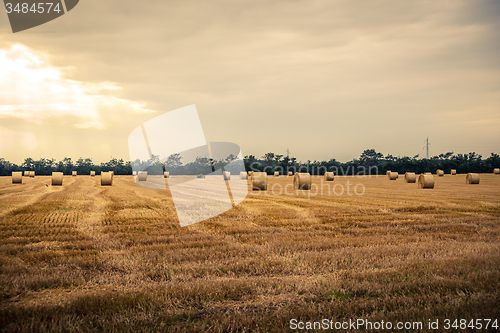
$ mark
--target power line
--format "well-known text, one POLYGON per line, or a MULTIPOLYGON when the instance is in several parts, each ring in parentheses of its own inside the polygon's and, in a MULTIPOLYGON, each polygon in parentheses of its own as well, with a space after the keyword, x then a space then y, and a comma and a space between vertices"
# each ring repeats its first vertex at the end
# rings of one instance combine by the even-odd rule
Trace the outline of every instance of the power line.
POLYGON ((423 141, 427 144, 422 148, 425 149, 426 149, 426 154, 428 160, 429 158, 429 145, 432 145, 429 142, 428 136, 426 140, 423 141))

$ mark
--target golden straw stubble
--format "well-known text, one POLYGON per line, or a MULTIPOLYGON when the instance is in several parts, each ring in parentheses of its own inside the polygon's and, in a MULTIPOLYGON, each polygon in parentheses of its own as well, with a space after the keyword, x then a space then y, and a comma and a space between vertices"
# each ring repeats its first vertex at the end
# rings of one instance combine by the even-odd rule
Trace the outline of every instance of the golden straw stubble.
POLYGON ((415 183, 416 181, 416 174, 412 172, 406 172, 405 175, 405 181, 408 183, 415 183))
POLYGON ((113 174, 110 172, 101 172, 101 186, 112 186, 113 178, 113 174))
POLYGON ((426 189, 430 189, 434 188, 434 179, 433 175, 429 174, 420 174, 418 180, 418 184, 419 188, 426 189))
POLYGON ((52 186, 62 186, 63 182, 63 173, 61 172, 52 172, 52 186))
POLYGON ((327 181, 333 181, 334 179, 334 172, 325 172, 324 176, 324 180, 327 181))
POLYGON ((252 190, 262 191, 266 191, 267 189, 267 173, 265 172, 252 172, 252 190))
POLYGON ((480 178, 479 174, 473 173, 468 173, 466 176, 466 183, 469 184, 479 184, 480 180, 480 178))
POLYGON ((310 190, 311 186, 311 175, 308 173, 295 173, 294 180, 294 186, 296 189, 303 190, 310 190))
POLYGON ((12 172, 12 183, 15 184, 22 184, 23 171, 20 172, 12 172))

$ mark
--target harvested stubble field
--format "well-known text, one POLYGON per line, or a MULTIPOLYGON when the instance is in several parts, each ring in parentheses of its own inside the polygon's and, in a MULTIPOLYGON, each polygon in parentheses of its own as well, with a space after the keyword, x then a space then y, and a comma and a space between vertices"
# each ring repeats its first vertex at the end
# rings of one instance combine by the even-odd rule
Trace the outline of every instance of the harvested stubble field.
MULTIPOLYGON (((464 175, 437 177, 434 190, 419 190, 416 184, 406 184, 403 178, 390 182, 386 176, 368 178, 338 177, 323 188, 323 194, 309 196, 306 191, 287 195, 252 193, 237 207, 209 220, 184 228, 179 227, 169 190, 145 190, 135 185, 132 176, 115 176, 113 187, 100 187, 100 177, 65 176, 63 187, 50 187, 50 177, 23 178, 23 185, 11 184, 11 177, 0 177, 0 329, 6 331, 43 331, 47 332, 107 330, 126 331, 289 331, 290 320, 343 320, 366 318, 372 321, 419 321, 455 319, 499 318, 500 312, 500 176, 482 174, 480 185, 466 185, 464 175), (342 195, 328 194, 327 188, 337 184, 365 184, 365 195, 342 195)), ((269 177, 269 185, 292 183, 292 177, 269 177)), ((314 177, 313 183, 320 185, 321 177, 314 177)))

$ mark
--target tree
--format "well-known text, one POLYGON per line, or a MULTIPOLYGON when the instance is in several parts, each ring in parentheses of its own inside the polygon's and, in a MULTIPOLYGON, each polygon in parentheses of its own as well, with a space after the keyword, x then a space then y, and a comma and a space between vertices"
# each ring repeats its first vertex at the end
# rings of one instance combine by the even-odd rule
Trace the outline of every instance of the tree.
POLYGON ((165 162, 165 167, 174 168, 181 166, 182 164, 181 160, 182 158, 181 154, 177 153, 169 156, 165 162))

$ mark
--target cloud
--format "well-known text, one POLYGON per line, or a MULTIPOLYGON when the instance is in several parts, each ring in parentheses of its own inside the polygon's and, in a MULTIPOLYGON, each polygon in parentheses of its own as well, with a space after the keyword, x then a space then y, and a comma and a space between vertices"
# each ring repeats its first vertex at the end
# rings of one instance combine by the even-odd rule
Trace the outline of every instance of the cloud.
MULTIPOLYGON (((87 0, 69 14, 26 33, 1 35, 2 40, 26 44, 39 59, 32 64, 43 66, 49 62, 37 50, 50 51, 50 68, 57 66, 55 73, 48 70, 46 76, 77 79, 90 111, 97 110, 97 116, 83 107, 58 123, 74 131, 66 132, 55 126, 51 133, 66 133, 65 142, 72 142, 65 154, 85 154, 75 148, 80 141, 86 143, 81 149, 93 148, 88 154, 97 159, 109 158, 110 153, 104 149, 97 151, 95 147, 105 143, 113 149, 113 156, 127 157, 126 143, 123 156, 116 153, 124 145, 117 141, 151 116, 149 108, 163 112, 196 103, 208 141, 236 141, 247 154, 261 155, 269 151, 284 154, 287 148, 299 160, 336 158, 345 161, 356 157, 369 146, 394 155, 415 155, 421 151, 423 140, 429 135, 434 152, 475 150, 486 156, 492 150, 498 151, 498 122, 500 75, 500 2, 459 0, 450 2, 375 1, 354 3, 346 0, 300 2, 287 0, 236 2, 217 0, 201 3, 191 0, 180 2, 149 1, 147 6, 132 0, 87 0), (321 142, 337 143, 330 149, 325 149, 321 142), (100 122, 106 130, 94 129, 100 122), (259 119, 266 119, 255 126, 250 126, 259 119)), ((22 110, 13 103, 2 103, 0 115, 30 117, 39 103, 25 101, 22 110)), ((36 132, 42 150, 42 138, 53 139, 49 134, 36 132)), ((0 101, 6 97, 0 88, 0 101)), ((47 112, 56 112, 47 106, 47 112)))
POLYGON ((91 128, 100 129, 104 128, 104 125, 100 122, 85 122, 87 123, 75 124, 73 125, 74 127, 82 129, 86 129, 91 128))
POLYGON ((20 118, 29 122, 40 123, 43 119, 55 117, 72 116, 89 120, 89 122, 73 125, 78 128, 95 128, 102 129, 107 126, 100 121, 101 113, 111 110, 120 110, 135 114, 151 113, 156 112, 146 108, 146 103, 116 97, 109 93, 122 89, 113 82, 90 83, 64 78, 71 68, 60 68, 52 66, 48 63, 48 57, 20 44, 16 44, 7 49, 0 49, 0 118, 20 118))
POLYGON ((34 133, 28 132, 24 132, 14 131, 4 127, 0 127, 0 153, 2 153, 7 149, 14 147, 17 145, 19 145, 23 148, 29 151, 32 151, 37 148, 38 142, 36 137, 34 133))

